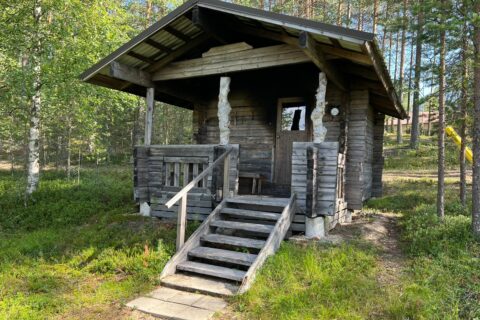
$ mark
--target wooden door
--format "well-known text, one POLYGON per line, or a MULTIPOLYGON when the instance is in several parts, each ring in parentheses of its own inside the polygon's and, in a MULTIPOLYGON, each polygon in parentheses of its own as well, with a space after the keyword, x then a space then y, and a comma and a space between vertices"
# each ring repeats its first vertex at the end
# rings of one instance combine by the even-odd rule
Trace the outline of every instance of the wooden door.
POLYGON ((274 182, 275 184, 289 187, 291 182, 292 152, 293 142, 305 142, 309 141, 308 126, 309 122, 307 118, 308 110, 304 100, 300 98, 287 98, 283 99, 279 99, 277 106, 276 143, 275 148, 274 171, 274 182))

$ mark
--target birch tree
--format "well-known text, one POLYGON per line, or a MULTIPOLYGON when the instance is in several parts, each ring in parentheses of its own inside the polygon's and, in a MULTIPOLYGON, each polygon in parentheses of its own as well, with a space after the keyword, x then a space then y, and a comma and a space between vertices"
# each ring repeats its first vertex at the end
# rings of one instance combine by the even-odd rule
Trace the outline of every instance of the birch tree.
POLYGON ((34 6, 33 12, 34 26, 34 33, 32 37, 32 41, 33 45, 31 53, 30 60, 33 72, 33 95, 31 100, 30 123, 28 149, 28 162, 27 183, 26 192, 27 196, 32 194, 38 188, 40 170, 39 157, 40 120, 41 104, 41 89, 42 85, 41 72, 41 56, 40 58, 42 47, 42 28, 41 24, 42 12, 42 0, 36 0, 34 6))

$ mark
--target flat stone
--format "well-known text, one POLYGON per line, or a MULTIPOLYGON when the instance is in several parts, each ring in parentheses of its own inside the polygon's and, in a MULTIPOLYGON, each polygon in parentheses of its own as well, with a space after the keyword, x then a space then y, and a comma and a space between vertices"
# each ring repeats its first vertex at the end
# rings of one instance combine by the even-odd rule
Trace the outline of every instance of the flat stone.
POLYGON ((131 308, 163 318, 181 320, 200 320, 209 319, 214 313, 214 311, 189 306, 161 300, 149 297, 140 297, 128 303, 127 306, 131 308))
POLYGON ((210 310, 215 312, 223 309, 227 306, 227 302, 221 298, 209 296, 205 295, 201 297, 201 299, 194 303, 192 306, 198 307, 204 309, 210 310))
MULTIPOLYGON (((205 297, 203 295, 189 292, 179 291, 178 292, 178 289, 176 294, 168 298, 168 301, 180 304, 189 305, 193 305, 203 297, 205 297)), ((197 306, 200 307, 202 306, 197 306)))
POLYGON ((177 294, 180 291, 173 289, 172 289, 165 287, 160 287, 146 295, 148 296, 157 299, 167 301, 173 296, 177 294))

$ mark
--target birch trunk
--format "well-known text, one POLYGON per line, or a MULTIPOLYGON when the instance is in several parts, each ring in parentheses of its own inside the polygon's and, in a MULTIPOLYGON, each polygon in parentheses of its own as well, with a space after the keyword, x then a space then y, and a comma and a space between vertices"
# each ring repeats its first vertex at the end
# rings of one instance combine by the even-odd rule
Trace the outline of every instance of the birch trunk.
POLYGON ((67 153, 67 157, 66 162, 67 160, 66 166, 67 176, 67 180, 70 180, 71 174, 71 136, 72 128, 71 119, 72 118, 68 117, 67 124, 68 128, 67 129, 67 144, 66 148, 67 153))
POLYGON ((27 179, 26 196, 31 195, 38 188, 40 168, 39 163, 39 148, 40 126, 41 98, 41 65, 40 56, 41 46, 40 23, 42 12, 42 5, 41 0, 37 0, 34 9, 33 13, 36 29, 33 40, 34 44, 30 60, 33 68, 33 95, 31 104, 29 136, 28 149, 28 164, 27 179))
MULTIPOLYGON (((480 26, 478 22, 475 26, 474 37, 475 56, 474 77, 474 117, 473 140, 473 156, 474 160, 473 169, 472 202, 472 229, 476 237, 480 238, 480 26)), ((477 1, 475 5, 475 11, 480 13, 480 2, 477 1)))

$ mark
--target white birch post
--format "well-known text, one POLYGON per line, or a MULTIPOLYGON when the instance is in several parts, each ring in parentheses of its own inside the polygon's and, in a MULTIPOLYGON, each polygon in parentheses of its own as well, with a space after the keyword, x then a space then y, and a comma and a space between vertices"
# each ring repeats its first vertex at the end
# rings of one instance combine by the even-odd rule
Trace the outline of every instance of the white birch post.
POLYGON ((229 127, 230 123, 230 116, 231 108, 230 104, 228 100, 228 95, 230 90, 230 86, 231 78, 229 77, 221 77, 220 82, 220 88, 218 106, 218 113, 217 113, 219 121, 220 145, 227 145, 229 142, 230 131, 229 127))
POLYGON ((41 1, 37 1, 33 14, 37 31, 35 35, 36 37, 31 56, 31 62, 33 66, 33 87, 34 93, 32 98, 32 102, 30 118, 29 141, 28 146, 28 168, 27 181, 26 196, 30 195, 37 189, 39 181, 40 166, 39 165, 39 148, 40 126, 41 96, 41 69, 40 52, 42 43, 41 42, 40 20, 42 15, 42 5, 41 1))
MULTIPOLYGON (((228 100, 228 95, 230 91, 230 87, 231 77, 220 77, 220 87, 218 103, 218 110, 217 114, 219 121, 219 129, 220 145, 229 145, 230 128, 229 130, 230 118, 231 106, 228 100)), ((224 172, 222 193, 222 197, 225 198, 229 196, 229 178, 228 174, 229 172, 230 154, 225 158, 224 165, 224 172)))
MULTIPOLYGON (((321 72, 319 75, 319 86, 317 90, 316 97, 316 106, 311 115, 311 119, 313 124, 313 143, 320 143, 324 142, 327 130, 323 124, 323 117, 325 113, 325 109, 327 102, 325 101, 327 85, 327 79, 325 73, 321 72)), ((318 216, 313 218, 306 217, 306 225, 305 236, 308 238, 322 238, 326 236, 325 216, 318 216)))
POLYGON ((146 105, 147 107, 145 119, 145 135, 144 144, 147 146, 151 144, 152 132, 153 121, 154 105, 154 97, 155 89, 153 88, 147 88, 146 101, 146 105))
MULTIPOLYGON (((154 106, 154 100, 155 88, 147 88, 146 97, 146 103, 145 126, 145 132, 144 145, 148 147, 151 143, 152 135, 153 120, 154 106)), ((140 214, 143 216, 150 216, 151 210, 150 205, 146 202, 140 202, 140 214)))

